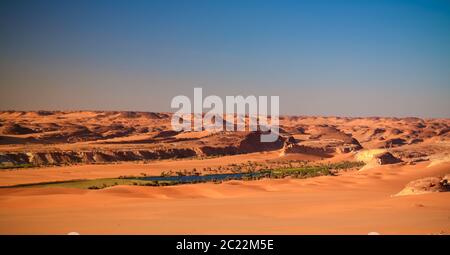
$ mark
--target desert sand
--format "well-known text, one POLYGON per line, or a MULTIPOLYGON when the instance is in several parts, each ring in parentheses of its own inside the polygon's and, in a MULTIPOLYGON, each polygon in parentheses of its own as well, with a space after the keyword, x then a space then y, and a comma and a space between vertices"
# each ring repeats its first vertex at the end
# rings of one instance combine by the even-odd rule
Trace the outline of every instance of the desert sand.
POLYGON ((281 136, 278 142, 262 146, 254 132, 227 132, 219 133, 195 132, 175 133, 170 130, 170 113, 103 112, 0 112, 0 161, 2 168, 0 175, 0 234, 66 234, 73 231, 82 234, 366 234, 373 231, 382 234, 450 234, 450 193, 443 178, 450 173, 450 139, 448 119, 307 117, 286 116, 281 119, 281 136), (195 169, 202 174, 228 172, 230 164, 243 164, 249 161, 276 167, 297 160, 313 164, 348 161, 361 161, 366 164, 361 168, 342 171, 334 175, 300 179, 289 177, 281 179, 242 180, 157 187, 119 185, 98 190, 52 187, 21 187, 15 185, 81 179, 114 178, 125 175, 159 175, 163 172, 195 169), (417 192, 401 193, 419 180, 430 178, 438 182, 411 187, 417 192), (421 189, 431 185, 442 185, 440 189, 421 189))

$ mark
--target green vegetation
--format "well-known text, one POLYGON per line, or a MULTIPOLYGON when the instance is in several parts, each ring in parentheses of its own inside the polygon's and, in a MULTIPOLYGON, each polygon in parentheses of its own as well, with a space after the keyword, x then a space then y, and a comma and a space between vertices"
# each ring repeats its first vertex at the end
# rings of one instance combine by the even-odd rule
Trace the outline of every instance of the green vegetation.
POLYGON ((88 180, 77 180, 57 182, 52 182, 32 184, 17 185, 13 187, 61 187, 68 188, 91 189, 101 189, 118 185, 151 186, 165 186, 182 184, 207 182, 218 183, 229 180, 234 180, 238 179, 245 180, 256 180, 264 178, 274 178, 276 179, 288 177, 295 178, 307 178, 319 176, 333 175, 339 171, 348 169, 359 168, 363 166, 364 162, 354 162, 344 161, 344 162, 324 164, 314 165, 304 165, 292 167, 290 163, 285 167, 281 167, 274 169, 251 170, 243 173, 234 173, 226 174, 222 179, 211 179, 207 180, 198 178, 193 178, 189 181, 173 180, 174 176, 181 178, 187 176, 193 177, 201 174, 195 169, 189 173, 187 170, 175 172, 162 172, 160 176, 170 178, 170 180, 148 180, 146 175, 141 172, 141 177, 125 176, 121 176, 117 178, 108 178, 88 180))
POLYGON ((365 164, 362 162, 352 162, 346 161, 344 162, 334 163, 330 164, 310 165, 306 165, 299 167, 291 167, 279 168, 275 169, 263 170, 256 172, 249 173, 244 175, 244 180, 254 180, 264 178, 283 178, 287 177, 298 178, 308 178, 312 177, 330 175, 334 175, 338 170, 342 170, 361 167, 365 164))
POLYGON ((178 183, 171 181, 151 181, 135 179, 113 178, 101 178, 103 179, 83 180, 76 180, 55 182, 51 182, 31 184, 16 185, 12 187, 32 187, 36 188, 51 187, 73 188, 86 189, 101 189, 114 186, 121 185, 149 186, 163 186, 174 185, 178 183))
POLYGON ((365 165, 365 163, 361 161, 355 161, 357 162, 351 161, 342 161, 344 162, 340 162, 327 165, 332 169, 339 170, 355 168, 359 168, 365 165))
POLYGON ((271 178, 283 178, 289 176, 295 178, 305 178, 318 176, 327 175, 331 175, 331 172, 329 167, 325 165, 322 165, 318 166, 308 166, 296 168, 291 168, 281 169, 271 170, 270 172, 271 178))

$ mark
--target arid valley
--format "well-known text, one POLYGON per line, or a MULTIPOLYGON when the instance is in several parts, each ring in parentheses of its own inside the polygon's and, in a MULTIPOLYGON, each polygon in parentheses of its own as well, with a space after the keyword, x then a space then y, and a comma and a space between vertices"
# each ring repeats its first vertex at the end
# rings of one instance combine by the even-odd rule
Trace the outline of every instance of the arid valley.
POLYGON ((56 111, 2 111, 0 115, 0 234, 66 234, 73 231, 82 234, 341 234, 366 234, 373 232, 384 234, 450 234, 450 119, 393 118, 373 117, 362 118, 291 116, 280 116, 280 135, 278 140, 272 143, 259 142, 260 132, 174 132, 170 125, 171 113, 87 111, 60 112, 56 111))

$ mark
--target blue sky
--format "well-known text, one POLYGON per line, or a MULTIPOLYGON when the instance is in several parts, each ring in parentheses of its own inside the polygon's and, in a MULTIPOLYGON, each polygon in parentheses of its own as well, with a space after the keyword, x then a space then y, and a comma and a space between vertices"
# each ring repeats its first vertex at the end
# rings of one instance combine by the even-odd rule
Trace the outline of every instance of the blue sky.
POLYGON ((280 111, 287 114, 358 116, 399 116, 450 117, 450 1, 250 1, 221 1, 217 0, 201 1, 18 1, 1 1, 0 9, 0 109, 34 110, 41 109, 79 109, 169 111, 171 97, 182 94, 193 97, 193 87, 204 87, 204 94, 231 95, 280 95, 280 111))

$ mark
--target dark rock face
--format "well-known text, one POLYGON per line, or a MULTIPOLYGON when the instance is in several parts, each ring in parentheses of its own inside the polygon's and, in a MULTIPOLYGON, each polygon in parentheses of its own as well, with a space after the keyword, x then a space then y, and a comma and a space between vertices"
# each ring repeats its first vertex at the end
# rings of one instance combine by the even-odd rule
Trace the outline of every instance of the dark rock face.
POLYGON ((178 149, 152 150, 126 151, 100 151, 86 152, 64 151, 48 152, 26 153, 12 153, 0 154, 0 165, 9 165, 30 164, 34 166, 55 165, 85 163, 104 163, 124 161, 152 160, 157 159, 184 158, 197 156, 197 154, 195 150, 187 148, 180 148, 178 149))
POLYGON ((438 134, 440 136, 446 134, 449 132, 450 132, 450 128, 444 128, 440 130, 439 129, 438 134))
POLYGON ((401 146, 406 144, 406 140, 401 138, 393 138, 395 139, 390 139, 385 141, 384 147, 390 148, 393 147, 401 146))
POLYGON ((233 146, 222 147, 218 147, 204 146, 205 147, 201 147, 200 149, 204 155, 209 156, 228 155, 234 155, 239 153, 239 151, 237 147, 233 146))
POLYGON ((357 139, 353 138, 351 139, 351 143, 349 143, 355 146, 355 150, 359 150, 363 148, 362 146, 357 139))
POLYGON ((398 163, 403 162, 401 159, 397 158, 390 153, 388 152, 386 152, 376 156, 377 162, 381 165, 391 164, 395 164, 398 163))
POLYGON ((450 176, 449 174, 443 177, 428 177, 412 181, 408 183, 402 191, 396 195, 410 195, 427 193, 436 192, 450 192, 450 176))
POLYGON ((277 150, 283 148, 284 144, 285 138, 281 136, 278 136, 277 140, 273 142, 261 142, 261 137, 264 133, 260 131, 255 131, 257 132, 252 132, 247 135, 240 143, 239 147, 239 151, 242 153, 265 151, 277 150))
POLYGON ((38 114, 36 115, 43 116, 48 116, 56 114, 54 113, 56 112, 41 110, 40 110, 36 112, 38 114))
POLYGON ((297 153, 313 155, 324 156, 324 157, 332 154, 335 150, 331 148, 332 149, 325 147, 318 147, 310 146, 299 144, 287 144, 284 149, 284 153, 297 153))
POLYGON ((8 124, 3 127, 3 134, 10 135, 17 135, 30 134, 35 133, 35 131, 29 128, 22 126, 18 124, 8 124))
POLYGON ((423 142, 423 139, 419 138, 414 138, 413 140, 412 138, 409 142, 409 144, 415 144, 423 142))
POLYGON ((170 130, 164 130, 166 131, 162 131, 158 133, 158 134, 153 137, 155 138, 165 138, 174 136, 180 133, 181 132, 170 130))
POLYGON ((375 130, 374 128, 373 135, 385 133, 387 131, 385 129, 381 128, 376 128, 375 130))

